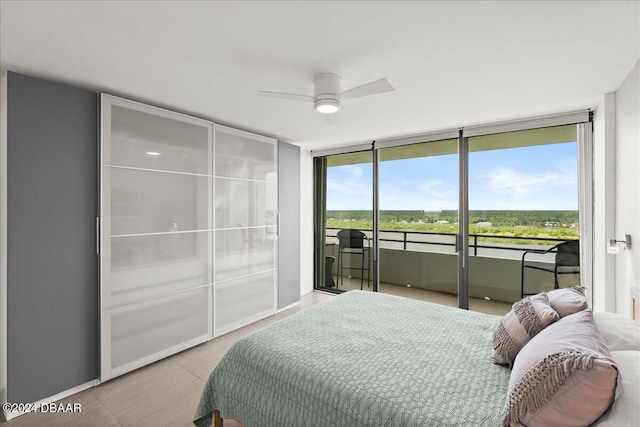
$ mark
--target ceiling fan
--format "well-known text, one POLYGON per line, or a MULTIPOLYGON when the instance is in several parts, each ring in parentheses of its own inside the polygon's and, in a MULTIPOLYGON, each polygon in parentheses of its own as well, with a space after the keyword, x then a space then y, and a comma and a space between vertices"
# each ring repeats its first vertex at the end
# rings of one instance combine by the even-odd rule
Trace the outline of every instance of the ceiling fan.
POLYGON ((257 96, 263 96, 274 97, 306 102, 313 102, 315 109, 319 112, 328 114, 337 112, 341 107, 341 101, 351 99, 378 94, 394 90, 390 83, 384 78, 341 92, 340 93, 341 78, 338 74, 332 73, 321 73, 314 76, 314 96, 288 93, 265 91, 258 91, 257 96))

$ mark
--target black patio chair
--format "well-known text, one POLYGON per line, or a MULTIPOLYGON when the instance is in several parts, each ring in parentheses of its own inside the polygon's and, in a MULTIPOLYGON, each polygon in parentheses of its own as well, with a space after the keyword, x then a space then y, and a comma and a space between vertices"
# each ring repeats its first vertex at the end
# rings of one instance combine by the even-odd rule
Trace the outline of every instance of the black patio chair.
POLYGON ((337 233, 338 242, 338 264, 337 269, 339 273, 338 282, 339 284, 341 279, 343 284, 343 269, 354 270, 360 270, 361 286, 361 291, 363 288, 364 272, 367 271, 367 284, 369 288, 370 280, 370 266, 371 262, 370 257, 370 246, 368 237, 362 231, 354 229, 343 229, 337 233), (360 267, 344 267, 343 256, 346 254, 350 256, 356 254, 361 256, 361 263, 360 267), (365 269, 365 257, 367 261, 367 266, 365 269))
POLYGON ((559 283, 558 276, 565 274, 580 274, 580 259, 579 240, 574 240, 561 243, 546 250, 529 250, 524 252, 522 256, 521 271, 521 299, 526 295, 534 295, 530 293, 525 293, 524 281, 526 268, 549 272, 554 274, 554 288, 559 289, 559 283), (544 265, 540 263, 532 263, 532 261, 526 262, 525 257, 529 254, 545 254, 556 252, 554 265, 544 265))

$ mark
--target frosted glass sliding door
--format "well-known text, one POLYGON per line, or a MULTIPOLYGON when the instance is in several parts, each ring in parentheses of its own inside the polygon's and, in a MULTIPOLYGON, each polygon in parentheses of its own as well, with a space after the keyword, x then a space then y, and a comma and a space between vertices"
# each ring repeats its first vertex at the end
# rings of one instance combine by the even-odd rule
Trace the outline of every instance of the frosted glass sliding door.
POLYGON ((215 280, 214 291, 215 335, 220 335, 275 313, 276 301, 278 220, 277 211, 277 140, 221 126, 215 125, 215 168, 215 280))
POLYGON ((213 336, 213 179, 213 123, 106 95, 102 95, 102 125, 101 289, 102 295, 101 367, 103 380, 119 375, 206 340, 213 336))

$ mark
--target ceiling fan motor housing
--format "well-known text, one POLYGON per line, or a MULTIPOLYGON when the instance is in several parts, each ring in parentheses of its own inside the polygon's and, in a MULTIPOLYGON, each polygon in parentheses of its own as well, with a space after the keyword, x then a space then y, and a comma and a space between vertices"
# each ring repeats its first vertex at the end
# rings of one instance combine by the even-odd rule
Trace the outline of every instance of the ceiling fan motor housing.
POLYGON ((341 77, 334 73, 321 73, 314 76, 314 85, 315 89, 314 98, 314 105, 316 110, 320 112, 334 112, 340 109, 340 100, 339 96, 340 90, 341 77))

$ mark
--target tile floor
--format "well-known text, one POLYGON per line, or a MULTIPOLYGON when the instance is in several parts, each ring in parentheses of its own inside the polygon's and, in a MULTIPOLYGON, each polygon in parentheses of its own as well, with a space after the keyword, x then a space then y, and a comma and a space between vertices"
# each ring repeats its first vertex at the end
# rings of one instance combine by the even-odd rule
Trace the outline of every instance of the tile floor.
MULTIPOLYGON (((33 413, 22 415, 6 423, 0 414, 0 427, 31 426, 63 427, 84 426, 116 426, 129 427, 190 426, 205 383, 210 373, 234 343, 252 332, 280 319, 332 298, 332 294, 313 292, 303 296, 297 306, 167 358, 64 399, 60 403, 81 403, 83 412, 76 414, 53 414, 33 413)), ((399 286, 388 285, 382 287, 383 292, 455 306, 457 302, 456 296, 435 292, 404 288, 399 286)), ((491 301, 471 300, 471 309, 503 315, 510 309, 510 304, 491 301)), ((359 288, 359 280, 349 285, 346 280, 343 288, 359 288)), ((225 427, 240 427, 234 421, 225 421, 225 427)))
MULTIPOLYGON (((457 295, 448 294, 443 292, 432 291, 415 287, 410 288, 403 286, 381 283, 379 292, 408 298, 421 300, 454 307, 458 307, 458 302, 457 295)), ((511 310, 512 303, 471 297, 470 299, 469 306, 471 310, 485 313, 498 315, 502 316, 511 310)), ((347 290, 360 289, 360 278, 354 278, 344 277, 341 281, 338 289, 343 290, 347 290)), ((367 287, 366 280, 363 284, 363 290, 372 291, 372 287, 367 287)))
MULTIPOLYGON (((174 427, 193 426, 192 422, 200 397, 209 374, 235 342, 272 322, 332 298, 334 296, 316 291, 303 296, 297 306, 167 358, 64 399, 60 403, 81 403, 82 413, 67 413, 47 414, 34 412, 17 417, 6 423, 0 414, 0 427, 29 426, 66 427, 84 426, 99 427, 117 426, 154 427, 169 426, 174 427)), ((240 427, 234 421, 225 421, 225 427, 240 427)))

